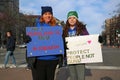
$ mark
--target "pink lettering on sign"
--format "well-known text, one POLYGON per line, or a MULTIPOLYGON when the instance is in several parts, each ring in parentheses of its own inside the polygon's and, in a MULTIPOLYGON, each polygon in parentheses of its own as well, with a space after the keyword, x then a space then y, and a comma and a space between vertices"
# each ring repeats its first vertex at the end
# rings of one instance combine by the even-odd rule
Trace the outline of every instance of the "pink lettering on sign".
POLYGON ((36 51, 37 49, 37 47, 33 47, 33 50, 36 51))
POLYGON ((27 35, 32 36, 42 36, 42 33, 40 32, 28 32, 27 35))
POLYGON ((49 31, 47 32, 27 32, 27 35, 32 36, 43 36, 50 35, 54 35, 55 34, 60 35, 60 32, 58 31, 52 32, 54 31, 49 31))
POLYGON ((44 35, 51 35, 55 34, 51 31, 47 32, 44 32, 44 35))
POLYGON ((31 48, 35 51, 38 50, 52 50, 60 48, 59 47, 59 45, 54 45, 50 46, 43 46, 35 47, 31 48))
POLYGON ((56 34, 60 35, 60 31, 56 31, 56 34))

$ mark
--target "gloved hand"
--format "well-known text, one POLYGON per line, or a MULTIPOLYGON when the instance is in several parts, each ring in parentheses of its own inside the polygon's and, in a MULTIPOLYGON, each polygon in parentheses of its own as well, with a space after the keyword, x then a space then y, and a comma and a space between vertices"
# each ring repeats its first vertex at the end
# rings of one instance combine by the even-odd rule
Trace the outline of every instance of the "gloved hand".
POLYGON ((101 37, 99 34, 98 38, 98 42, 102 43, 103 41, 102 35, 101 37))
POLYGON ((69 50, 68 46, 67 45, 68 42, 65 42, 65 46, 66 44, 65 49, 69 50))
POLYGON ((28 35, 26 35, 25 38, 25 43, 28 43, 32 41, 31 37, 28 35))

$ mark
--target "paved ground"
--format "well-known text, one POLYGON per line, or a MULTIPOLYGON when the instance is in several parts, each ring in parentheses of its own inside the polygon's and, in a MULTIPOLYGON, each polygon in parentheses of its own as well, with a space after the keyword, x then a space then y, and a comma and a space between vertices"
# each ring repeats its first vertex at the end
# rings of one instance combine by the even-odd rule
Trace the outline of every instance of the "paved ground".
POLYGON ((120 80, 120 70, 98 70, 92 69, 94 70, 87 70, 90 71, 90 74, 86 74, 86 79, 84 80, 120 80))
POLYGON ((26 68, 18 68, 14 69, 16 68, 12 69, 8 68, 10 69, 0 69, 0 80, 32 80, 31 71, 29 70, 24 69, 26 68))
MULTIPOLYGON (((85 78, 85 80, 120 80, 120 70, 114 69, 86 69, 85 78)), ((32 80, 31 74, 31 70, 27 70, 24 68, 11 68, 13 69, 7 68, 9 69, 0 69, 0 80, 32 80)), ((59 71, 57 68, 56 73, 56 79, 54 80, 70 80, 70 76, 69 71, 67 68, 61 68, 59 71)))

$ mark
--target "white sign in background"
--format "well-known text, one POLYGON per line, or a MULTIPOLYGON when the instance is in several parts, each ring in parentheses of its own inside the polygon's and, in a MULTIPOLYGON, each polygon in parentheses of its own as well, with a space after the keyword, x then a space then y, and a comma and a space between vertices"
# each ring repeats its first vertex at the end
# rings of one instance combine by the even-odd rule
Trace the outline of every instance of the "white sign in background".
POLYGON ((67 56, 67 64, 73 64, 88 63, 94 63, 103 62, 102 54, 101 45, 98 41, 98 37, 99 35, 97 34, 95 35, 90 35, 80 36, 70 37, 66 37, 67 46, 69 49, 70 50, 66 50, 67 54, 66 52, 67 56))

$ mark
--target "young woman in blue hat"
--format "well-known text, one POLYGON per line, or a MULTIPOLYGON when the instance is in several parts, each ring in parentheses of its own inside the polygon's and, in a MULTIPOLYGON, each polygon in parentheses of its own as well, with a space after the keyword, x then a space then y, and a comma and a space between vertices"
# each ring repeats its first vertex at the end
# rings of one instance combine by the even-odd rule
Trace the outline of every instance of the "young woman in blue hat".
MULTIPOLYGON (((78 20, 78 15, 76 11, 71 11, 67 14, 67 18, 66 25, 63 32, 63 36, 64 38, 67 37, 77 36, 84 35, 89 35, 89 34, 84 24, 78 20)), ((74 80, 85 80, 85 64, 75 64, 71 65, 68 65, 69 71, 70 71, 71 79, 74 80)))
MULTIPOLYGON (((58 59, 59 59, 58 55, 48 55, 46 56, 39 56, 36 58, 35 69, 31 72, 33 72, 33 79, 36 80, 54 80, 54 76, 57 64, 58 64, 58 59)), ((46 27, 50 26, 51 27, 56 26, 56 21, 54 17, 53 16, 52 8, 48 6, 44 6, 40 8, 42 9, 41 15, 39 19, 38 21, 37 19, 36 26, 37 27, 46 27)))

